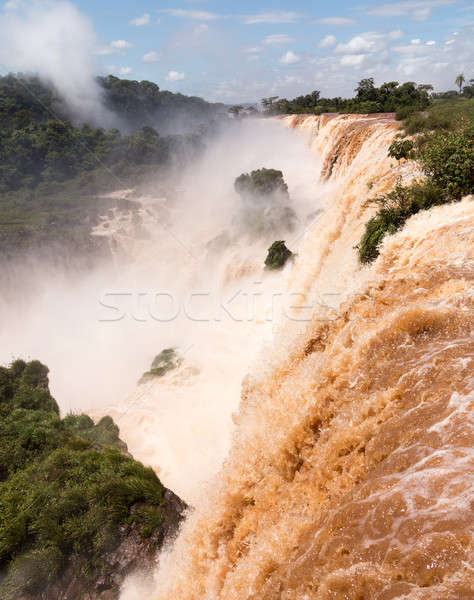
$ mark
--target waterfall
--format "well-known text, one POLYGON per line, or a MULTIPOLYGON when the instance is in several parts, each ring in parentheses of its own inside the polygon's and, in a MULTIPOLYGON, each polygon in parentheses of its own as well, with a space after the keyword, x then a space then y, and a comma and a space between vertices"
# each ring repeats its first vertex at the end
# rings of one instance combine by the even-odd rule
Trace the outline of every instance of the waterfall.
MULTIPOLYGON (((226 460, 191 511, 174 546, 161 555, 152 590, 144 596, 154 600, 286 600, 319 599, 336 600, 468 598, 472 590, 472 469, 472 420, 473 296, 474 205, 470 198, 413 216, 401 231, 385 239, 378 259, 370 267, 360 268, 354 248, 374 207, 366 203, 367 198, 390 189, 399 177, 406 181, 419 173, 410 161, 398 164, 386 155, 398 127, 389 117, 349 116, 294 116, 282 118, 280 124, 302 137, 318 160, 317 179, 324 211, 306 230, 296 249, 297 257, 284 278, 286 290, 297 294, 292 315, 308 314, 308 319, 282 318, 268 345, 255 358, 243 383, 226 460)), ((126 588, 123 598, 133 598, 133 585, 126 588)))

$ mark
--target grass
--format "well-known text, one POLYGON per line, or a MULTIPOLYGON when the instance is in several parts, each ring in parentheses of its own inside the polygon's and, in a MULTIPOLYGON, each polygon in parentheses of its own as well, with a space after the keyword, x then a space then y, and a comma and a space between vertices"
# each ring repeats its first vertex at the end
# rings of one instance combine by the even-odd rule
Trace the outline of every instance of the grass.
POLYGON ((471 99, 459 97, 459 98, 447 100, 434 100, 432 106, 422 113, 415 112, 410 114, 404 119, 403 124, 406 133, 410 135, 429 132, 437 130, 452 131, 464 126, 468 123, 474 123, 474 98, 471 99))

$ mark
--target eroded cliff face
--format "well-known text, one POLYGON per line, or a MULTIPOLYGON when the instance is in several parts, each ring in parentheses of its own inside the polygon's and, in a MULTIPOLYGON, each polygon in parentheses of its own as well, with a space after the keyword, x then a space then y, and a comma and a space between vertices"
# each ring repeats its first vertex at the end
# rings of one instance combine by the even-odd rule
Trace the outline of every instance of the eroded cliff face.
POLYGON ((275 338, 272 351, 262 358, 245 380, 230 455, 206 498, 189 518, 173 550, 162 558, 152 599, 262 600, 294 599, 357 600, 405 598, 421 600, 472 598, 472 473, 473 343, 474 205, 471 198, 413 216, 401 232, 386 238, 377 261, 370 268, 360 269, 353 249, 373 208, 365 204, 367 197, 391 188, 398 177, 409 178, 417 174, 413 164, 396 165, 385 154, 398 128, 393 121, 360 116, 322 117, 286 116, 283 123, 305 136, 321 160, 320 180, 328 183, 325 212, 306 232, 287 285, 299 295, 299 306, 311 306, 310 322, 286 320, 275 338), (333 297, 331 302, 318 301, 325 295, 333 297))

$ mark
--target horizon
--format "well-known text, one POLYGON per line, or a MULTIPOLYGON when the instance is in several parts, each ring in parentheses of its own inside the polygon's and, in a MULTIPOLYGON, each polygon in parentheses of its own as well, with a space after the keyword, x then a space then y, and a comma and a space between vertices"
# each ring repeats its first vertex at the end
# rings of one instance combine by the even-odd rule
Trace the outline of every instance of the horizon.
POLYGON ((404 0, 396 2, 358 2, 344 0, 333 10, 303 1, 289 7, 283 3, 260 2, 257 10, 248 2, 219 4, 215 0, 183 2, 177 9, 164 2, 154 5, 147 0, 140 0, 131 5, 124 1, 95 4, 90 0, 59 2, 51 0, 11 0, 3 4, 0 16, 0 68, 2 73, 26 71, 37 72, 41 77, 55 81, 62 77, 76 80, 70 84, 83 91, 92 77, 111 74, 126 79, 152 81, 164 89, 227 104, 258 102, 263 97, 273 95, 290 98, 318 89, 324 97, 351 97, 358 80, 374 76, 376 86, 387 81, 414 81, 419 84, 433 84, 435 91, 454 89, 454 77, 463 71, 469 80, 474 50, 474 6, 464 0, 404 0))

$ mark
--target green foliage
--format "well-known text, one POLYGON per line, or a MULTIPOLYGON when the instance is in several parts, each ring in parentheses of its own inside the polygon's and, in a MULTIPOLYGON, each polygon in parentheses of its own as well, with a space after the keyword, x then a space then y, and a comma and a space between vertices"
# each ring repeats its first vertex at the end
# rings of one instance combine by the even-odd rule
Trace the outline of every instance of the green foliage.
POLYGON ((474 121, 474 99, 462 98, 455 92, 455 98, 439 99, 435 99, 432 106, 425 113, 412 113, 405 117, 403 125, 406 133, 410 135, 417 133, 438 130, 450 131, 461 128, 474 121))
POLYGON ((292 100, 282 99, 277 100, 278 97, 261 99, 265 114, 298 114, 303 113, 318 114, 334 112, 345 113, 363 113, 396 112, 400 118, 406 118, 407 112, 425 110, 430 104, 429 92, 433 89, 431 85, 417 85, 413 82, 407 82, 401 85, 397 82, 386 82, 377 88, 374 84, 374 78, 368 78, 360 81, 355 90, 356 94, 355 98, 345 99, 340 97, 330 98, 320 98, 320 92, 316 90, 307 95, 297 97, 292 100))
POLYGON ((428 137, 423 145, 419 159, 424 171, 433 183, 446 193, 450 198, 459 199, 463 196, 474 192, 474 124, 465 129, 451 132, 437 132, 428 137))
POLYGON ((228 113, 232 115, 234 118, 238 118, 243 110, 245 108, 241 105, 233 105, 235 106, 231 106, 228 110, 228 113))
POLYGON ((462 91, 463 85, 465 82, 465 77, 463 73, 459 73, 461 74, 458 74, 455 80, 456 85, 458 85, 459 89, 459 93, 463 92, 462 91))
POLYGON ((297 217, 293 209, 287 204, 290 200, 287 185, 280 170, 262 168, 249 173, 244 173, 237 177, 234 183, 234 188, 243 200, 241 212, 235 224, 237 229, 242 229, 253 237, 281 235, 283 231, 292 231, 297 217))
POLYGON ((285 182, 281 171, 273 169, 262 168, 249 173, 244 173, 237 177, 234 184, 236 191, 243 196, 263 196, 276 193, 288 195, 288 188, 285 182))
POLYGON ((394 233, 399 230, 410 216, 433 206, 458 200, 467 195, 474 193, 474 100, 460 98, 457 93, 455 99, 436 99, 433 106, 424 114, 413 114, 404 121, 405 131, 410 134, 421 133, 414 140, 396 139, 389 148, 388 155, 397 158, 413 158, 418 161, 423 170, 425 177, 423 181, 404 186, 399 184, 389 193, 371 201, 382 205, 376 214, 366 225, 364 233, 358 246, 359 258, 362 263, 372 262, 378 255, 380 245, 385 235, 394 233))
POLYGON ((382 206, 366 225, 365 230, 358 248, 360 262, 365 263, 371 262, 378 256, 380 244, 386 234, 392 234, 399 230, 410 216, 436 205, 446 202, 447 196, 430 181, 416 182, 408 186, 397 184, 393 190, 387 194, 372 200, 382 206))
POLYGON ((26 363, 18 359, 8 368, 0 367, 0 597, 11 600, 25 594, 39 594, 47 584, 56 581, 66 569, 73 570, 72 577, 87 583, 98 577, 107 579, 112 575, 103 555, 114 550, 130 528, 138 529, 143 538, 149 538, 165 520, 162 511, 164 488, 154 472, 121 452, 123 445, 118 436, 118 428, 110 417, 103 417, 96 426, 88 415, 70 415, 61 421, 58 408, 48 389, 47 368, 38 361, 26 363))
POLYGON ((404 159, 408 159, 413 157, 413 152, 414 144, 411 140, 405 139, 395 139, 389 147, 388 156, 394 158, 398 160, 404 159))
POLYGON ((218 103, 210 103, 198 97, 185 95, 162 90, 154 82, 126 80, 109 75, 110 76, 98 78, 99 83, 104 90, 104 98, 106 106, 113 112, 119 115, 131 131, 145 125, 154 127, 159 126, 160 133, 166 134, 170 132, 169 125, 179 121, 182 127, 194 130, 198 124, 209 122, 225 112, 225 105, 218 103))
POLYGON ((162 377, 168 372, 176 368, 181 364, 182 360, 179 356, 174 348, 168 348, 163 350, 156 356, 152 362, 150 370, 144 373, 138 383, 143 383, 157 377, 162 377))
POLYGON ((268 250, 267 256, 265 260, 265 268, 269 270, 277 270, 282 269, 288 260, 293 254, 286 246, 284 241, 280 240, 273 243, 268 250))

